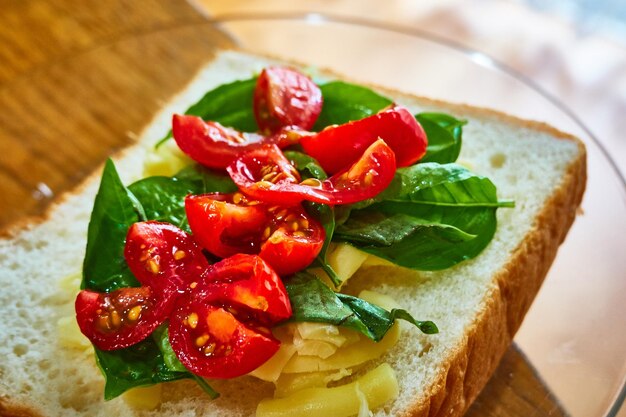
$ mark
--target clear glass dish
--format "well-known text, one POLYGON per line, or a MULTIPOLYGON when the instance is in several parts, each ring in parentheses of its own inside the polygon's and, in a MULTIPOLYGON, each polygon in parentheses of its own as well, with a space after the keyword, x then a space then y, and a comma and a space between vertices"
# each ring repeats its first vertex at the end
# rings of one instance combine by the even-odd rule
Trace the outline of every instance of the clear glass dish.
MULTIPOLYGON (((471 416, 534 416, 615 417, 625 396, 626 355, 626 185, 610 156, 586 127, 568 108, 532 83, 484 55, 410 28, 383 26, 361 20, 344 19, 320 14, 290 15, 233 15, 177 24, 128 35, 88 49, 27 74, 0 90, 0 102, 5 112, 3 124, 15 123, 14 129, 25 137, 48 138, 58 158, 54 172, 67 171, 56 178, 34 169, 27 172, 32 183, 45 185, 44 200, 74 186, 111 152, 131 142, 131 138, 210 55, 217 40, 215 27, 219 27, 244 49, 331 68, 358 81, 377 84, 420 95, 498 109, 520 117, 543 121, 581 138, 587 144, 589 177, 581 214, 570 231, 545 282, 501 366, 470 411, 471 416), (65 139, 59 142, 50 130, 35 117, 24 120, 15 116, 24 113, 20 108, 37 108, 46 104, 52 90, 56 99, 46 107, 46 120, 53 120, 65 139), (127 66, 115 66, 119 60, 127 66), (76 109, 67 117, 67 109, 76 109)), ((41 200, 42 196, 33 192, 17 202, 22 205, 29 198, 41 200)))
MULTIPOLYGON (((538 401, 532 415, 570 415, 574 417, 616 416, 624 397, 624 386, 626 375, 626 302, 626 185, 610 156, 583 123, 563 104, 520 75, 485 55, 410 28, 389 26, 320 14, 246 15, 218 16, 212 20, 228 33, 245 50, 287 58, 336 70, 356 80, 377 84, 425 96, 497 109, 524 118, 543 121, 582 139, 588 148, 588 183, 581 214, 570 231, 542 288, 515 339, 516 345, 533 369, 537 384, 544 384, 545 398, 526 397, 525 401, 538 401), (552 405, 538 404, 550 396, 552 405)), ((499 414, 492 409, 493 399, 480 398, 470 415, 506 415, 506 395, 502 394, 505 408, 499 414)), ((488 389, 488 395, 497 395, 507 389, 488 389)))

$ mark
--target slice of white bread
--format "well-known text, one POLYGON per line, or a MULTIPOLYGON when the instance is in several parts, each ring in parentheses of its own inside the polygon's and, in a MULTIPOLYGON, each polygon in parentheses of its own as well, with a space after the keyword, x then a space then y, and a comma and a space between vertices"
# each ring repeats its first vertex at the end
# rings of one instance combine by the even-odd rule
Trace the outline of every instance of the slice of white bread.
MULTIPOLYGON (((467 409, 495 369, 517 330, 575 216, 585 187, 586 173, 585 149, 580 141, 543 124, 523 121, 492 111, 434 101, 380 89, 382 93, 415 111, 442 111, 467 120, 460 162, 468 165, 472 171, 489 177, 498 187, 499 198, 516 200, 515 209, 498 209, 498 229, 492 242, 478 257, 445 271, 422 273, 382 266, 361 269, 348 285, 354 291, 362 287, 389 294, 418 319, 434 320, 441 333, 427 336, 406 326, 400 341, 383 359, 396 370, 400 391, 398 399, 374 411, 374 415, 459 416, 467 409)), ((250 377, 212 383, 222 396, 212 402, 191 380, 164 384, 161 405, 154 412, 134 409, 122 398, 103 402, 103 378, 96 366, 92 349, 67 348, 59 342, 58 319, 73 315, 73 301, 78 288, 68 291, 63 284, 66 277, 80 273, 85 247, 87 226, 101 172, 99 168, 76 192, 64 195, 41 222, 13 230, 10 236, 0 241, 0 388, 0 416, 252 416, 260 399, 272 396, 273 385, 250 377)), ((218 84, 249 77, 272 60, 230 51, 218 55, 156 118, 140 137, 140 144, 125 151, 114 160, 126 184, 139 178, 151 145, 168 131, 172 112, 181 112, 218 84)))

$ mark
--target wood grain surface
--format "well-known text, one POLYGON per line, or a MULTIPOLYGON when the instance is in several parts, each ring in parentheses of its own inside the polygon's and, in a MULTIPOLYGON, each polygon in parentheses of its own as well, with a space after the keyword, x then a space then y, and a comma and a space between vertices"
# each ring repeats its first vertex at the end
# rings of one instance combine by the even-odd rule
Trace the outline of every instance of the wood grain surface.
MULTIPOLYGON (((0 229, 25 217, 40 214, 54 197, 76 185, 117 149, 128 145, 164 102, 192 77, 204 61, 209 60, 217 47, 233 44, 231 38, 214 27, 194 24, 203 21, 203 15, 182 0, 168 0, 87 2, 76 0, 43 1, 2 0, 0 34, 0 156, 0 229)), ((537 377, 531 366, 516 348, 512 347, 507 353, 496 373, 468 413, 472 417, 565 416, 550 392, 537 377)))

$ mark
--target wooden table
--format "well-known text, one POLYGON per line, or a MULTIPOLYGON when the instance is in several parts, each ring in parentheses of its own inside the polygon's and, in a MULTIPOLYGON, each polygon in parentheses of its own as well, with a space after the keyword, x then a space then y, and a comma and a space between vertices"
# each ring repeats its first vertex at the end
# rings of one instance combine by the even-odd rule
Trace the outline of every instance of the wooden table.
MULTIPOLYGON (((133 141, 134 136, 150 119, 157 109, 191 77, 199 66, 213 54, 215 47, 232 43, 228 36, 209 26, 185 25, 203 21, 203 16, 183 0, 167 0, 86 2, 75 0, 49 2, 21 0, 4 0, 0 32, 0 126, 0 229, 12 222, 42 213, 53 199, 73 187, 101 164, 108 155, 133 141)), ((565 416, 520 352, 513 346, 507 353, 496 373, 468 413, 471 417, 488 416, 565 416)))

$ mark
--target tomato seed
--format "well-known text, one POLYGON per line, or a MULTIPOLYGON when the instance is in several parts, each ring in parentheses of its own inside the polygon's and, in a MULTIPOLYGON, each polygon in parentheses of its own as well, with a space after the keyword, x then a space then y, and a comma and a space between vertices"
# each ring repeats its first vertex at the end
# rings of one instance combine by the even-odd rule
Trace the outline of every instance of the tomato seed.
POLYGON ((139 317, 141 313, 143 307, 140 305, 134 306, 136 307, 131 308, 127 314, 127 318, 132 321, 136 321, 139 317))
POLYGON ((147 270, 153 273, 153 274, 157 274, 160 272, 160 268, 158 262, 159 258, 157 255, 154 259, 149 259, 146 263, 147 270))
POLYGON ((110 314, 111 324, 116 328, 120 326, 121 324, 121 318, 117 310, 112 310, 110 314))
POLYGON ((194 312, 192 312, 187 318, 187 323, 190 328, 194 329, 197 327, 198 321, 198 315, 194 312))
POLYGON ((196 337, 195 343, 197 347, 200 347, 204 345, 209 339, 209 335, 205 333, 197 338, 196 337))
POLYGON ((317 188, 321 188, 322 185, 321 181, 318 180, 314 178, 308 178, 301 182, 300 185, 303 185, 317 188))

